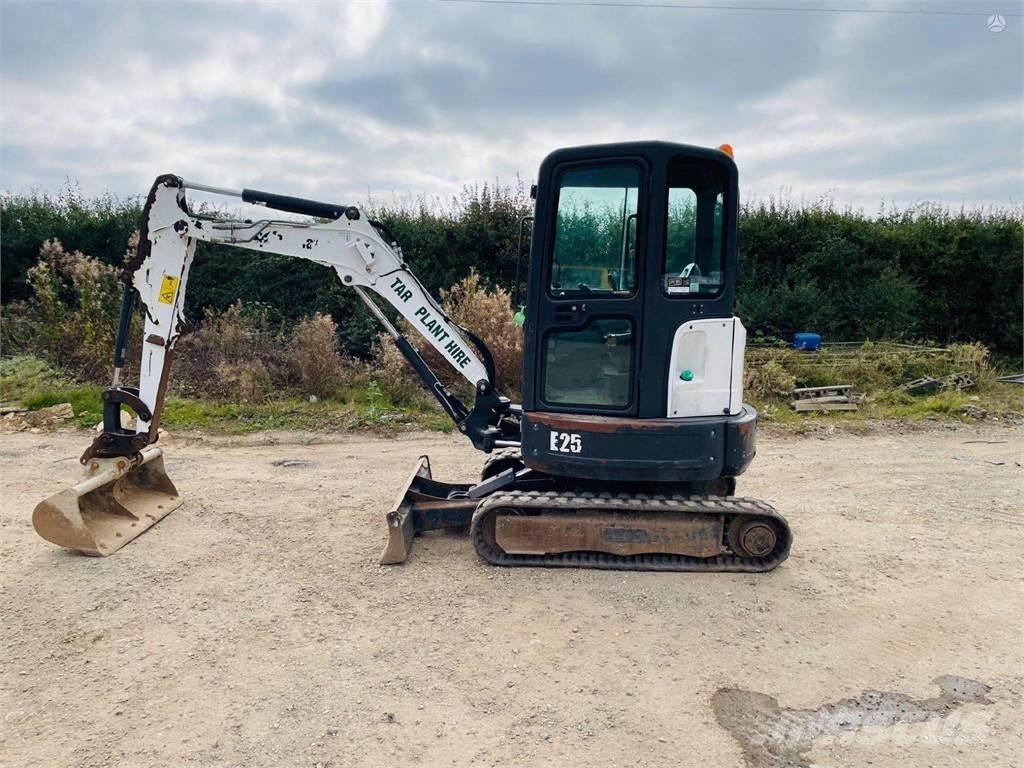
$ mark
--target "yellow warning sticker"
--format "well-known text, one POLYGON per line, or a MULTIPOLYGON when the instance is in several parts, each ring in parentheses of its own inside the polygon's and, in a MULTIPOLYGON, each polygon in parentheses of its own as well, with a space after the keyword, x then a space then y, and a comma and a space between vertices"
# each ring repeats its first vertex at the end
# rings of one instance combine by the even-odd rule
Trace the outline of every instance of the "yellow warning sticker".
POLYGON ((164 274, 159 292, 158 301, 168 305, 173 304, 180 278, 175 276, 164 274))

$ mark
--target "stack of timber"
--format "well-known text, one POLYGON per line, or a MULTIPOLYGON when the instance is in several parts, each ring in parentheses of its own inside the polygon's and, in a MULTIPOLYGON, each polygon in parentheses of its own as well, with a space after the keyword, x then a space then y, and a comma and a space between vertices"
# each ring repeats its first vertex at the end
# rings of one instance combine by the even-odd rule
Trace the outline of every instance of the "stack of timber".
POLYGON ((809 387, 794 389, 791 394, 792 398, 791 407, 798 412, 827 411, 857 411, 864 398, 864 394, 853 394, 853 385, 847 384, 819 387, 809 387))

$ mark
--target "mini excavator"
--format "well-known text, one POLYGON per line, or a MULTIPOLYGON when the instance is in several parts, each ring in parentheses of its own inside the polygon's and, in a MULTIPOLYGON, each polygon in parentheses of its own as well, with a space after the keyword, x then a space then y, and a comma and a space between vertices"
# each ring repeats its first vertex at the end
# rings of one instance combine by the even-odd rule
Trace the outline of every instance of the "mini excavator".
POLYGON ((715 149, 661 142, 637 142, 565 148, 550 153, 539 169, 526 285, 522 405, 501 396, 492 358, 483 340, 451 319, 412 273, 389 229, 358 208, 252 190, 211 187, 166 174, 156 179, 145 201, 137 250, 124 271, 124 294, 114 353, 113 384, 103 394, 103 429, 82 457, 85 479, 37 505, 32 518, 37 533, 52 543, 90 555, 109 555, 183 503, 164 466, 157 433, 175 346, 186 327, 183 309, 190 267, 198 241, 306 259, 332 267, 342 284, 354 290, 462 434, 489 457, 477 483, 446 483, 433 479, 428 457, 421 457, 386 518, 389 533, 381 564, 404 563, 418 534, 435 529, 467 529, 478 556, 491 565, 675 571, 770 571, 787 558, 792 537, 786 521, 767 503, 735 495, 736 480, 755 457, 756 410, 742 402, 746 329, 733 314, 737 264, 738 173, 728 144, 715 149), (446 387, 370 294, 386 302, 474 387, 471 406, 446 387), (239 220, 190 208, 189 190, 220 195, 311 219, 239 220), (135 302, 145 313, 138 388, 121 381, 135 302), (135 414, 135 427, 125 427, 121 416, 135 414))

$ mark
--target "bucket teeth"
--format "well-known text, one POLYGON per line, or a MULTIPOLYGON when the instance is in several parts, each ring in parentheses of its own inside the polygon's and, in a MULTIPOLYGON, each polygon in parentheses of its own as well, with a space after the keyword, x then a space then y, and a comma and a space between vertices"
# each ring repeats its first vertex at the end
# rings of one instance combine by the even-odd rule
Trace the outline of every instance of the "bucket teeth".
POLYGON ((59 546, 93 556, 107 556, 134 539, 182 504, 178 492, 166 473, 161 448, 151 446, 144 449, 134 461, 126 457, 90 460, 83 480, 39 503, 33 513, 33 526, 41 537, 59 546))

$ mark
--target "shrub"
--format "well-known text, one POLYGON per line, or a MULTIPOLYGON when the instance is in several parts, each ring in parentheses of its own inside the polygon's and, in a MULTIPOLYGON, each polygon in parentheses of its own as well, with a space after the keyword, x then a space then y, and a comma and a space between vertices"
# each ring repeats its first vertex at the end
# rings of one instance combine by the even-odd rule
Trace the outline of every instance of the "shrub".
POLYGON ((298 372, 303 392, 320 398, 329 397, 337 393, 343 382, 343 361, 338 351, 336 342, 337 326, 329 315, 317 314, 312 317, 301 320, 295 326, 289 346, 289 352, 293 365, 298 372))
POLYGON ((195 331, 180 338, 177 344, 172 380, 175 391, 186 396, 207 396, 231 400, 243 399, 256 400, 267 396, 276 390, 295 386, 299 381, 281 331, 272 329, 263 308, 237 302, 223 312, 209 312, 195 331))
POLYGON ((0 270, 4 303, 28 300, 33 293, 26 274, 36 262, 40 251, 46 241, 57 240, 69 251, 81 251, 105 264, 116 266, 120 263, 128 237, 138 226, 141 208, 139 198, 120 199, 108 194, 90 198, 84 197, 76 185, 70 183, 55 193, 34 192, 28 195, 0 195, 3 225, 0 229, 0 248, 3 254, 0 270))
POLYGON ((78 251, 67 252, 58 240, 47 240, 40 249, 38 263, 27 271, 27 281, 31 294, 27 301, 12 305, 3 324, 3 345, 5 353, 35 353, 87 380, 100 380, 109 375, 121 297, 118 270, 78 251))
POLYGON ((451 288, 441 292, 444 309, 455 322, 471 331, 483 340, 494 358, 498 389, 507 396, 516 399, 521 396, 522 382, 523 332, 514 322, 514 310, 512 306, 510 293, 499 287, 489 292, 482 284, 480 276, 474 269, 470 275, 451 288))
POLYGON ((216 365, 215 373, 219 391, 234 400, 257 402, 267 399, 273 392, 273 385, 270 374, 262 360, 258 359, 247 360, 222 360, 216 365))
POLYGON ((997 350, 1017 356, 1021 348, 1022 281, 1022 208, 961 210, 956 212, 925 203, 901 210, 883 207, 874 217, 852 209, 838 210, 827 200, 798 205, 789 200, 772 199, 743 207, 739 220, 740 261, 737 288, 737 313, 753 334, 787 337, 799 330, 822 332, 830 341, 872 339, 933 339, 944 343, 978 340, 997 350))
MULTIPOLYGON (((390 402, 398 406, 405 406, 427 398, 432 399, 420 382, 419 378, 396 347, 389 334, 380 334, 374 346, 373 360, 371 365, 374 383, 390 402)), ((438 356, 438 363, 446 365, 438 356)), ((416 334, 411 331, 410 338, 416 334)), ((422 342, 423 347, 427 346, 426 342, 422 342)), ((415 339, 412 345, 416 346, 415 339)), ((409 332, 409 328, 404 329, 409 332)))

